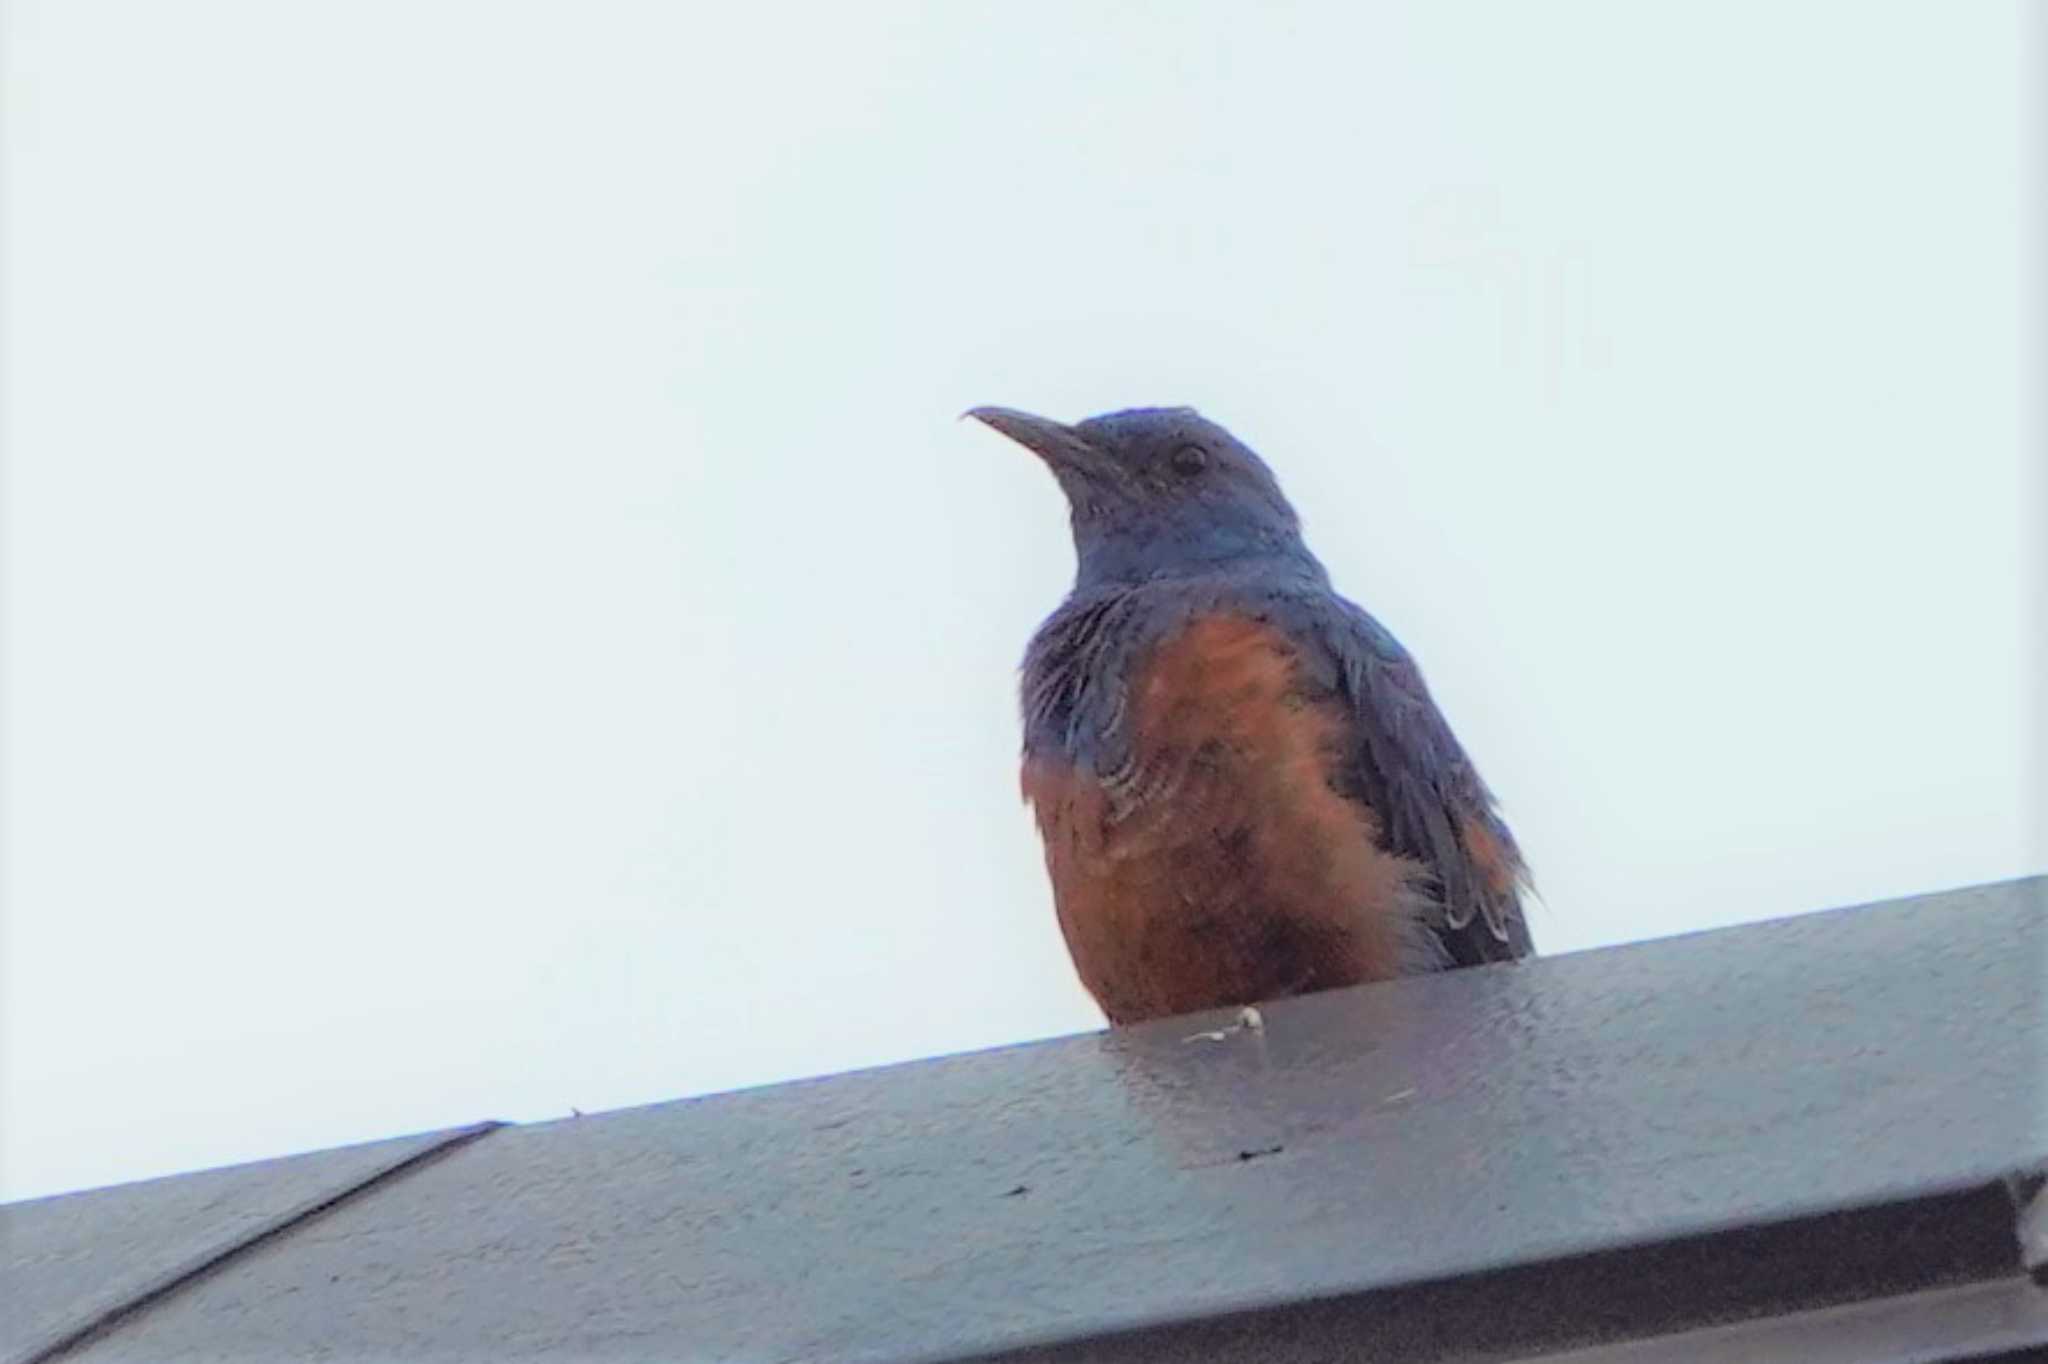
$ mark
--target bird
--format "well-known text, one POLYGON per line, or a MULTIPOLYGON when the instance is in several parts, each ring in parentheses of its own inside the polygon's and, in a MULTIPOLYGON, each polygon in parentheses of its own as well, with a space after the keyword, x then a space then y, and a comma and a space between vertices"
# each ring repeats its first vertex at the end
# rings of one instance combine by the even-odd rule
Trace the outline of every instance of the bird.
POLYGON ((1021 790, 1038 826, 1059 927, 1079 978, 1112 1026, 1534 955, 1521 897, 1532 886, 1525 861, 1490 792, 1430 695, 1417 662, 1376 618, 1335 591, 1270 467, 1251 448, 1191 407, 1130 408, 1068 424, 1008 407, 980 406, 966 414, 1039 457, 1066 496, 1077 566, 1071 591, 1030 638, 1021 671, 1021 790))

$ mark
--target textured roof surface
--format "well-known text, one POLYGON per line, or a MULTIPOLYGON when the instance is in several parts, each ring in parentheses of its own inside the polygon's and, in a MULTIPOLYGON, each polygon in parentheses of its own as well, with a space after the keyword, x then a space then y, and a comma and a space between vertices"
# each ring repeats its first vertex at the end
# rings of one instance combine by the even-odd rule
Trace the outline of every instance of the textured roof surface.
POLYGON ((345 1196, 405 1171, 463 1134, 441 1133, 406 1137, 302 1156, 162 1178, 115 1188, 19 1203, 0 1208, 0 1237, 4 1237, 7 1358, 48 1350, 85 1327, 154 1297, 207 1267, 267 1237, 277 1236, 345 1196))
POLYGON ((0 1211, 7 1242, 8 1359, 29 1359, 76 1334, 75 1358, 909 1360, 1016 1351, 1020 1357, 1308 1359, 1360 1345, 1414 1358, 1510 1358, 1599 1347, 1579 1358, 1709 1358, 1718 1340, 1737 1357, 1772 1358, 1757 1331, 1814 1329, 1813 1342, 1786 1357, 1828 1358, 1820 1342, 1948 1333, 1893 1357, 1938 1359, 1957 1340, 1985 1350, 2048 1340, 2048 1295, 2025 1279, 2016 1220, 2048 1162, 2048 880, 2036 879, 1633 946, 1311 996, 1266 1007, 1263 1030, 1189 1039, 1230 1019, 1211 1015, 541 1125, 441 1134, 16 1205, 0 1211), (155 1294, 141 1309, 94 1326, 139 1285, 155 1294))

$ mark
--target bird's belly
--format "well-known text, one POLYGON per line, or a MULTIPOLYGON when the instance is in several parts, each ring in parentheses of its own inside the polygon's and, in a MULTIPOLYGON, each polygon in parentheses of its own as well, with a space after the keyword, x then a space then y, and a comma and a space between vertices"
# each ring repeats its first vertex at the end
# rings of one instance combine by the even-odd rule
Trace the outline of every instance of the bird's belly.
POLYGON ((1227 616, 1199 622, 1160 651, 1138 689, 1132 760, 1122 779, 1108 783, 1063 762, 1027 761, 1023 782, 1040 826, 1060 924, 1081 980, 1115 1024, 1398 976, 1408 968, 1419 902, 1415 884, 1421 868, 1380 849, 1373 811, 1339 794, 1328 778, 1342 720, 1330 705, 1299 694, 1290 647, 1258 623, 1227 616))
POLYGON ((1303 846, 1300 862, 1285 866, 1245 855, 1259 843, 1300 843, 1302 832, 1268 816, 1257 825, 1193 831, 1123 860, 1062 866, 1054 871, 1059 922, 1079 974, 1114 1023, 1250 1002, 1399 975, 1398 956, 1369 890, 1343 883, 1321 852, 1303 846))

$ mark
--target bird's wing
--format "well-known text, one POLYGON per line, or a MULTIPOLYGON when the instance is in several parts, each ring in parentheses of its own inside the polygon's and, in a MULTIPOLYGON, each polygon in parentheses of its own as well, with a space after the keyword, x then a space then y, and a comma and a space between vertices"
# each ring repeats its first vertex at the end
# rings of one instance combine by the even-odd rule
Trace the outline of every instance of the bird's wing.
POLYGON ((1437 877, 1441 918, 1432 926, 1453 963, 1464 965, 1530 956, 1534 949, 1519 900, 1529 876, 1510 832, 1498 815, 1493 798, 1429 694, 1418 666, 1392 634, 1356 605, 1331 595, 1285 603, 1286 614, 1302 613, 1302 631, 1328 681, 1348 706, 1356 740, 1338 779, 1378 814, 1389 849, 1426 865, 1437 877))

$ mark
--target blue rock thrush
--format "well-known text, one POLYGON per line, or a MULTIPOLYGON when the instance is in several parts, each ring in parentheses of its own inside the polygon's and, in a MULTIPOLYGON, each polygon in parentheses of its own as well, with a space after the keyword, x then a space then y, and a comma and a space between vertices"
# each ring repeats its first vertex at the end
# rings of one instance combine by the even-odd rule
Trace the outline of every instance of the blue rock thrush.
POLYGON ((1031 639, 1022 673, 1023 789, 1041 832, 1060 925, 1081 980, 1114 1024, 1530 955, 1533 949, 1519 901, 1527 871, 1490 793, 1433 703, 1414 660, 1372 616, 1334 592, 1269 468, 1254 452, 1190 408, 1134 409, 1067 425, 1011 409, 984 406, 968 413, 1041 457, 1067 496, 1078 564, 1074 590, 1031 639))

